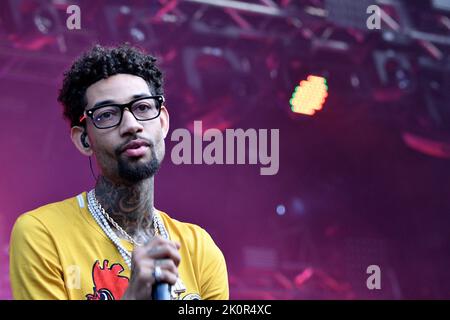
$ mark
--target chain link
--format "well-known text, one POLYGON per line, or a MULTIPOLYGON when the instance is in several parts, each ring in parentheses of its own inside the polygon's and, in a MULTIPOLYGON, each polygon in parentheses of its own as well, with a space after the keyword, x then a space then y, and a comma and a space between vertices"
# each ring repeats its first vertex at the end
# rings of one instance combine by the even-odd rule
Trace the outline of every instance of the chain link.
MULTIPOLYGON (((114 220, 105 210, 100 204, 94 195, 97 206, 101 209, 102 213, 113 227, 115 227, 121 234, 121 235, 134 245, 138 246, 142 246, 144 244, 134 240, 124 229, 117 224, 114 220)), ((155 221, 155 216, 153 216, 151 227, 153 226, 154 231, 154 235, 158 235, 159 234, 158 229, 158 225, 155 221)))

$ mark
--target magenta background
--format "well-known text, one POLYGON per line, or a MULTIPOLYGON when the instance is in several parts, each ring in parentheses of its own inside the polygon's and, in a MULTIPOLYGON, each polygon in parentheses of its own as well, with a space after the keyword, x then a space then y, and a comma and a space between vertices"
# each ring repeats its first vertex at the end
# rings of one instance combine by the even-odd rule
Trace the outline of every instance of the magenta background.
MULTIPOLYGON (((228 263, 231 298, 323 299, 336 298, 389 299, 430 298, 450 298, 450 232, 449 161, 425 156, 406 147, 401 139, 402 129, 395 124, 393 110, 379 108, 369 97, 363 102, 354 103, 351 97, 334 90, 331 81, 329 98, 322 113, 312 119, 293 117, 290 113, 287 97, 280 100, 270 95, 260 99, 254 108, 245 113, 246 104, 233 100, 230 106, 242 111, 242 116, 226 119, 231 128, 278 128, 280 132, 280 170, 276 176, 259 176, 259 166, 239 165, 208 166, 204 165, 173 165, 170 160, 171 142, 167 141, 166 159, 155 180, 155 205, 174 218, 198 224, 208 230, 224 253, 228 263), (383 290, 370 292, 365 286, 366 267, 371 264, 381 265, 383 272, 383 290), (260 260, 244 259, 247 247, 264 248, 270 252, 260 260), (296 287, 295 278, 306 270, 314 270, 314 277, 305 285, 296 287), (286 215, 277 217, 275 209, 281 203, 287 207, 286 215)), ((11 228, 16 218, 22 213, 48 203, 70 197, 93 187, 93 181, 87 160, 76 151, 69 138, 69 128, 62 118, 61 107, 55 102, 63 69, 56 65, 54 70, 38 65, 29 73, 60 74, 47 83, 3 74, 0 80, 0 200, 1 238, 2 246, 0 298, 11 298, 7 275, 7 248, 11 228)), ((166 76, 166 95, 171 116, 171 130, 192 124, 187 115, 190 97, 184 92, 185 83, 179 80, 186 70, 176 64, 166 76)), ((88 46, 75 45, 69 48, 67 63, 88 46)), ((8 50, 8 37, 3 33, 0 42, 2 50, 8 50)), ((173 50, 181 50, 182 42, 172 41, 173 50)), ((210 110, 220 110, 223 105, 210 103, 210 110)), ((253 54, 256 60, 266 55, 263 50, 253 54)), ((46 57, 47 52, 38 50, 31 54, 46 57)), ((98 39, 103 44, 115 43, 110 39, 98 39)), ((256 81, 256 74, 245 81, 256 81)), ((268 87, 277 85, 275 79, 268 87)), ((288 97, 290 88, 283 93, 288 97)))

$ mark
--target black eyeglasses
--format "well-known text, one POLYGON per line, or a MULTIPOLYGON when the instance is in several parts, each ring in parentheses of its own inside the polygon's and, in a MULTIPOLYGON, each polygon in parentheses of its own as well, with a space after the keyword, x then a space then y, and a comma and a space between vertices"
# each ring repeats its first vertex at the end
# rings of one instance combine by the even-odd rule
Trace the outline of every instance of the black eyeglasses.
POLYGON ((109 104, 96 107, 86 110, 80 120, 80 124, 88 117, 92 119, 94 126, 100 129, 105 129, 117 126, 121 123, 125 107, 132 113, 136 120, 143 121, 151 120, 157 118, 160 114, 162 106, 165 100, 162 95, 156 95, 154 96, 145 96, 131 101, 125 104, 109 104))

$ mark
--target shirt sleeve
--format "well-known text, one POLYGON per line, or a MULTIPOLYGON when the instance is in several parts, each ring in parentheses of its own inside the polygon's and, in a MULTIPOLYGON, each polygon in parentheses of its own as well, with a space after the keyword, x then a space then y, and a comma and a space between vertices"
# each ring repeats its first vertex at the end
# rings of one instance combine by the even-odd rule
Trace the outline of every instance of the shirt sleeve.
POLYGON ((201 297, 205 300, 228 300, 229 298, 228 276, 226 262, 223 254, 211 237, 206 231, 202 229, 203 249, 201 255, 201 266, 200 270, 201 274, 201 297))
POLYGON ((11 236, 10 247, 10 272, 12 291, 14 299, 23 300, 45 300, 68 299, 67 293, 65 287, 61 265, 55 244, 46 227, 35 217, 29 214, 24 214, 15 223, 11 236))

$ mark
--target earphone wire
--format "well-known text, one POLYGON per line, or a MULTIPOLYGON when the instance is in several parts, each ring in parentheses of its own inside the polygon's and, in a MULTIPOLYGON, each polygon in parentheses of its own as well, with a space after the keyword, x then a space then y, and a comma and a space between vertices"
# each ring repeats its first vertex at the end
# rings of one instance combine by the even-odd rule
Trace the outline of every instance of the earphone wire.
POLYGON ((92 175, 96 183, 98 182, 98 177, 95 176, 92 165, 91 156, 89 156, 89 164, 91 172, 92 175))

